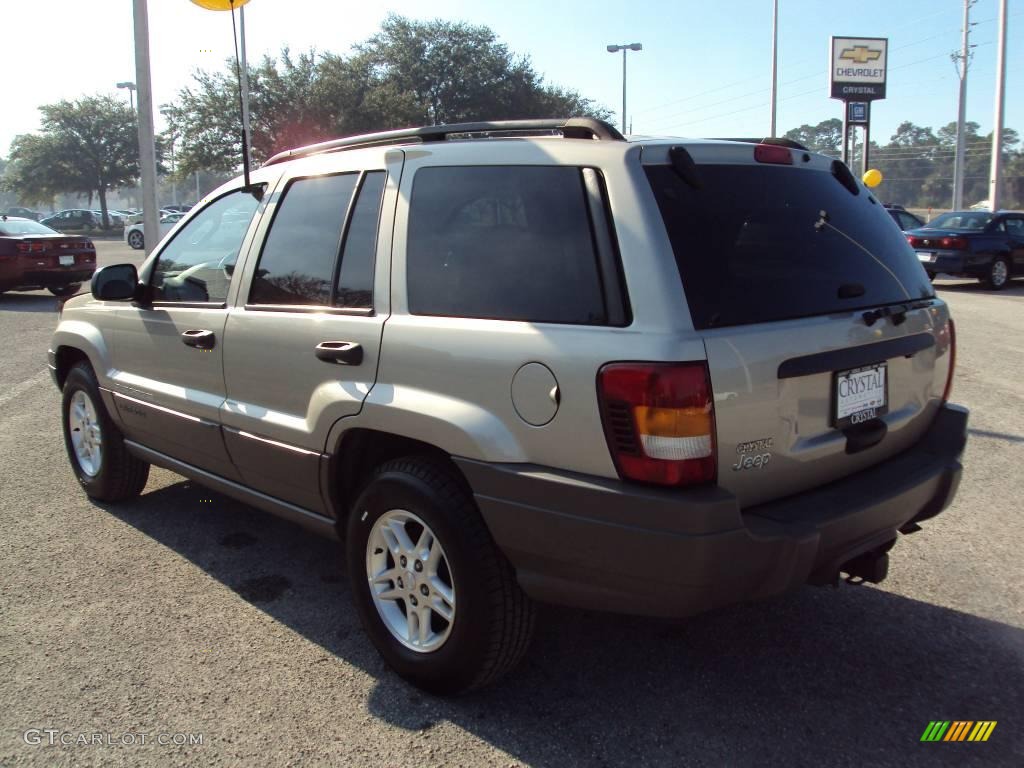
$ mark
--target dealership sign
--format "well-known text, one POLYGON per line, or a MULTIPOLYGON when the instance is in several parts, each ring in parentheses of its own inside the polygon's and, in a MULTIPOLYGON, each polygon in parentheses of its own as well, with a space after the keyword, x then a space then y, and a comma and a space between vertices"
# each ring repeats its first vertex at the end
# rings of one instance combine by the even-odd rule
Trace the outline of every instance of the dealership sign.
POLYGON ((885 98, 887 59, 887 38, 867 38, 831 37, 830 94, 832 98, 862 102, 885 98))

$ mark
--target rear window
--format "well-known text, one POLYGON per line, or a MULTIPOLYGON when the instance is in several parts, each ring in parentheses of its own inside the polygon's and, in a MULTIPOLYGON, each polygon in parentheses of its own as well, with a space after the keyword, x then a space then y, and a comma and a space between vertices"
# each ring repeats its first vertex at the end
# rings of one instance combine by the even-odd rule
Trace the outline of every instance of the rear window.
POLYGON ((761 165, 702 165, 698 167, 700 189, 689 185, 670 166, 649 166, 645 168, 670 238, 695 328, 700 329, 777 321, 933 297, 932 285, 911 248, 882 205, 872 202, 865 190, 854 196, 828 171, 761 165))
POLYGON ((984 230, 993 219, 993 214, 989 213, 961 212, 949 212, 941 215, 930 221, 927 226, 932 229, 957 229, 977 231, 984 230))
POLYGON ((44 234, 46 235, 59 234, 49 227, 31 220, 8 220, 0 221, 0 235, 44 234))

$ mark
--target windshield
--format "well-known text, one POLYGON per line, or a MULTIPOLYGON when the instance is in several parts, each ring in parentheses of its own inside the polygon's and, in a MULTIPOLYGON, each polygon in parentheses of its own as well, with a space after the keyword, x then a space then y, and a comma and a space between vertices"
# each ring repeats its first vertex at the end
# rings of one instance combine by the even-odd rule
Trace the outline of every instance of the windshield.
POLYGON ((11 220, 9 219, 0 221, 0 235, 46 234, 60 234, 51 228, 32 220, 11 220))
POLYGON ((993 214, 982 212, 949 212, 941 215, 932 220, 925 227, 929 229, 953 229, 979 231, 984 229, 994 218, 993 214))
POLYGON ((884 208, 863 192, 854 197, 830 172, 764 165, 699 165, 699 189, 686 183, 668 165, 645 168, 669 235, 695 329, 768 322, 832 313, 934 297, 933 291, 923 267, 884 208))

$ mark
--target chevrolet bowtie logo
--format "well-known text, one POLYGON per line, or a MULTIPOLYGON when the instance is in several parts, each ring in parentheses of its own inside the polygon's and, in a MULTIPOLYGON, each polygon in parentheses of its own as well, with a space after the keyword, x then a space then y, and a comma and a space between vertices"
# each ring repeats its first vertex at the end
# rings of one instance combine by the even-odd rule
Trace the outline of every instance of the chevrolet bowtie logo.
POLYGON ((877 61, 881 56, 881 50, 872 49, 867 46, 859 45, 850 48, 844 49, 841 53, 839 58, 843 60, 849 60, 859 64, 864 64, 870 61, 877 61))

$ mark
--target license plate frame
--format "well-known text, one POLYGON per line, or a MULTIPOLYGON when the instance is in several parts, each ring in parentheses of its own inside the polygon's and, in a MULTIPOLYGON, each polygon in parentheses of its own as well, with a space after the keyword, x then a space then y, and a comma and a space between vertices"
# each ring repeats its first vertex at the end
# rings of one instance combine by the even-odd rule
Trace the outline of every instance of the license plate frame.
POLYGON ((926 252, 918 251, 917 254, 919 261, 924 262, 930 263, 935 261, 937 257, 934 252, 926 252))
POLYGON ((72 253, 71 255, 58 255, 59 263, 62 266, 73 266, 75 263, 75 257, 72 253))
POLYGON ((888 361, 884 361, 852 369, 843 370, 834 372, 832 377, 831 408, 830 416, 832 425, 838 429, 844 429, 879 417, 887 413, 889 409, 888 381, 888 361), (840 381, 845 380, 864 381, 874 393, 841 393, 840 381), (881 374, 881 386, 870 387, 872 375, 876 379, 881 374), (881 401, 879 402, 877 392, 881 389, 881 401))

